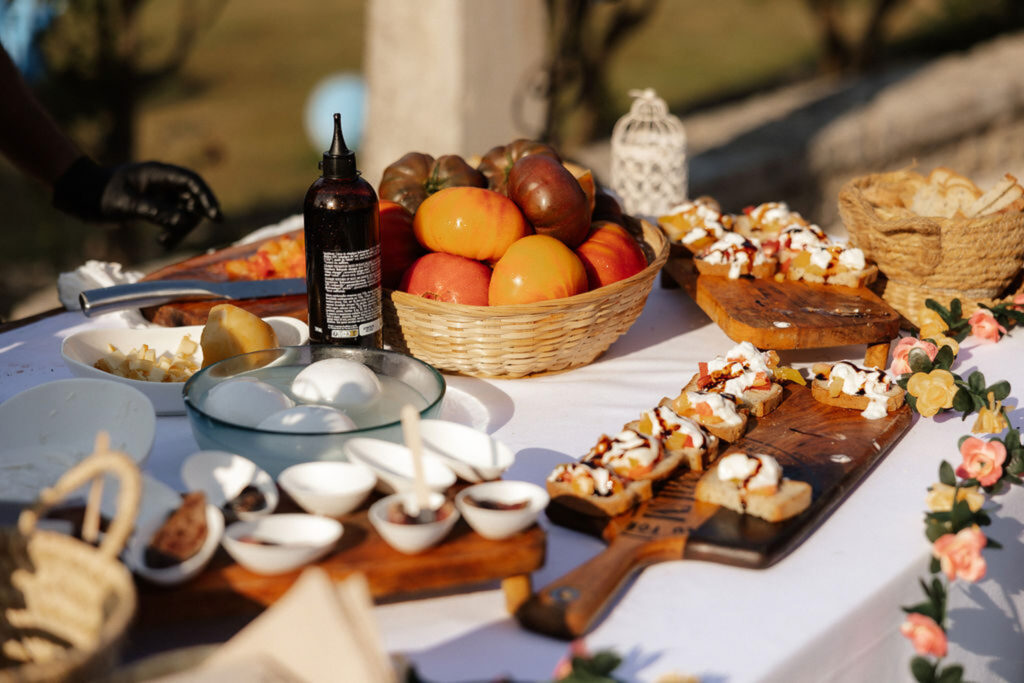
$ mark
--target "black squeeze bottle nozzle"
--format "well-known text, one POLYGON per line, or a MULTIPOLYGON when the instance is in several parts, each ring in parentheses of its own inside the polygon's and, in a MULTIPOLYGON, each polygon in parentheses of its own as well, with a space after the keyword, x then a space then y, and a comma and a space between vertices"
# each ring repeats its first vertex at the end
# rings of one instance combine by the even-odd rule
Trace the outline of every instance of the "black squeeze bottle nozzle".
POLYGON ((330 149, 324 152, 322 161, 318 165, 324 177, 346 179, 356 178, 357 174, 355 153, 346 146, 341 129, 340 114, 336 112, 333 116, 334 120, 334 133, 330 149))

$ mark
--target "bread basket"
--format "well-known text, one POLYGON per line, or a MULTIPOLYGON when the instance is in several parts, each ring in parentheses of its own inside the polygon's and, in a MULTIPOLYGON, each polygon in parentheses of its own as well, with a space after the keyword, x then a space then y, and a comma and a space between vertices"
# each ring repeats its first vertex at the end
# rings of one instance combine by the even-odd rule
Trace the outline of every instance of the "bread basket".
POLYGON ((927 298, 932 298, 946 306, 954 298, 960 298, 968 311, 978 302, 986 302, 1001 296, 1021 270, 1024 253, 1024 212, 998 213, 972 218, 919 216, 905 208, 899 198, 921 177, 911 171, 902 170, 859 177, 847 183, 839 193, 839 213, 849 233, 851 242, 864 251, 866 257, 876 263, 887 279, 882 297, 915 325, 927 298))
POLYGON ((384 298, 384 341, 393 349, 410 354, 444 371, 479 377, 512 378, 567 370, 591 363, 633 324, 643 308, 656 276, 668 257, 669 244, 661 230, 647 222, 626 217, 624 222, 640 243, 648 259, 648 267, 631 277, 575 296, 536 303, 498 306, 474 306, 440 302, 398 291, 386 291, 384 298))
POLYGON ((63 475, 54 487, 43 490, 34 506, 21 512, 17 527, 0 529, 0 683, 48 681, 91 681, 108 674, 115 666, 119 648, 136 608, 136 593, 131 574, 117 559, 134 526, 141 492, 140 474, 132 458, 120 453, 106 451, 105 434, 97 440, 97 450, 63 475), (120 478, 117 513, 98 547, 61 533, 36 528, 40 516, 75 490, 94 479, 94 485, 86 512, 83 536, 89 537, 89 527, 98 528, 99 488, 103 475, 109 472, 120 478))

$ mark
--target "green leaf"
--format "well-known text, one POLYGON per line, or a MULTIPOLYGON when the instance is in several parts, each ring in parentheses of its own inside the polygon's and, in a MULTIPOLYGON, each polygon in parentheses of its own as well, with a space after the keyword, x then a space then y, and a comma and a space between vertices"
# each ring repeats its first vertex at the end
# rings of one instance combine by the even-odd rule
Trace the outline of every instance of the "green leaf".
POLYGON ((926 523, 925 534, 926 538, 932 543, 944 534, 949 533, 949 525, 944 523, 934 522, 926 523))
POLYGON ((962 306, 961 302, 958 298, 954 298, 950 303, 950 314, 951 318, 955 321, 959 321, 962 317, 962 306))
POLYGON ((1001 401, 1005 399, 1009 396, 1011 389, 1010 383, 1005 380, 994 383, 985 390, 986 397, 989 392, 993 393, 994 400, 1001 401))
POLYGON ((911 376, 911 373, 906 373, 900 376, 896 381, 897 385, 902 389, 906 390, 909 380, 911 376))
POLYGON ((983 373, 976 371, 971 373, 967 381, 973 393, 983 393, 985 386, 985 379, 983 373))
POLYGON ((927 353, 919 347, 912 348, 908 355, 908 365, 913 373, 921 372, 926 373, 930 372, 933 368, 933 364, 927 353))
POLYGON ((1014 428, 1009 428, 1004 439, 1004 443, 1008 451, 1013 451, 1021 449, 1022 445, 1020 439, 1020 433, 1018 429, 1014 428))
POLYGON ((956 479, 953 467, 947 461, 943 460, 939 467, 939 478, 940 482, 948 486, 956 486, 956 479))
POLYGON ((916 407, 917 399, 912 394, 907 393, 905 396, 905 401, 914 412, 918 412, 916 407))
POLYGON ((957 664, 953 664, 942 670, 938 677, 937 682, 940 683, 962 683, 963 667, 957 664))
POLYGON ((953 534, 972 525, 974 516, 966 500, 957 500, 952 507, 952 528, 953 534))
POLYGON ((990 548, 998 550, 1003 549, 1003 545, 997 541, 991 538, 987 538, 986 544, 986 548, 990 548))
POLYGON ((973 403, 972 394, 962 388, 956 392, 953 401, 953 409, 961 413, 965 416, 973 411, 973 403))
POLYGON ((947 346, 943 346, 938 351, 933 362, 934 366, 949 370, 955 358, 955 356, 952 349, 947 346))
POLYGON ((972 438, 972 436, 970 435, 963 435, 958 439, 957 446, 958 450, 962 448, 963 444, 967 439, 972 438))
POLYGON ((936 300, 928 298, 925 302, 925 306, 937 312, 948 324, 950 320, 950 311, 937 302, 936 300))
POLYGON ((936 683, 935 674, 936 667, 927 659, 920 656, 915 656, 911 661, 910 669, 913 676, 918 683, 936 683))
POLYGON ((968 478, 961 480, 960 485, 963 488, 974 486, 978 486, 979 482, 974 478, 968 478))
MULTIPOLYGON (((939 558, 932 557, 930 561, 929 568, 929 572, 932 574, 936 574, 941 570, 941 566, 939 558)), ((934 613, 931 617, 935 618, 938 616, 934 613)))

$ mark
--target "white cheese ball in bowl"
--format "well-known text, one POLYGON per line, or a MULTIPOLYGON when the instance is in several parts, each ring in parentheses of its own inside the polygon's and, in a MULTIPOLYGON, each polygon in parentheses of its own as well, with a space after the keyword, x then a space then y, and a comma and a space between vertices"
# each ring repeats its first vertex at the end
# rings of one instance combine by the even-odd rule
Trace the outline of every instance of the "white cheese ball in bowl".
POLYGON ((312 363, 297 374, 291 386, 292 393, 299 399, 313 403, 329 405, 342 410, 348 408, 366 405, 376 399, 382 391, 381 382, 374 372, 362 363, 344 358, 328 358, 312 363))
POLYGON ((237 378, 226 381, 211 388, 205 397, 204 408, 210 415, 229 423, 250 427, 255 427, 266 417, 281 410, 293 407, 294 403, 285 393, 268 383, 252 378, 237 378))
POLYGON ((348 415, 333 407, 321 405, 297 405, 297 406, 278 411, 266 417, 257 425, 258 429, 281 432, 304 433, 333 433, 349 431, 356 428, 356 424, 348 415))

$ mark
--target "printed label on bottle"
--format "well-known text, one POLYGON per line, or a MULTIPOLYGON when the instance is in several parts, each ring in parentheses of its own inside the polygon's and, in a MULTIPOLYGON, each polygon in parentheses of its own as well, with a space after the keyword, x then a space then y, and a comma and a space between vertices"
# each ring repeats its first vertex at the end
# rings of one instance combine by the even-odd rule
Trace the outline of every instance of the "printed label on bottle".
POLYGON ((323 252, 326 326, 332 339, 349 339, 374 333, 382 327, 380 282, 381 278, 380 246, 376 245, 368 249, 349 252, 323 252))

